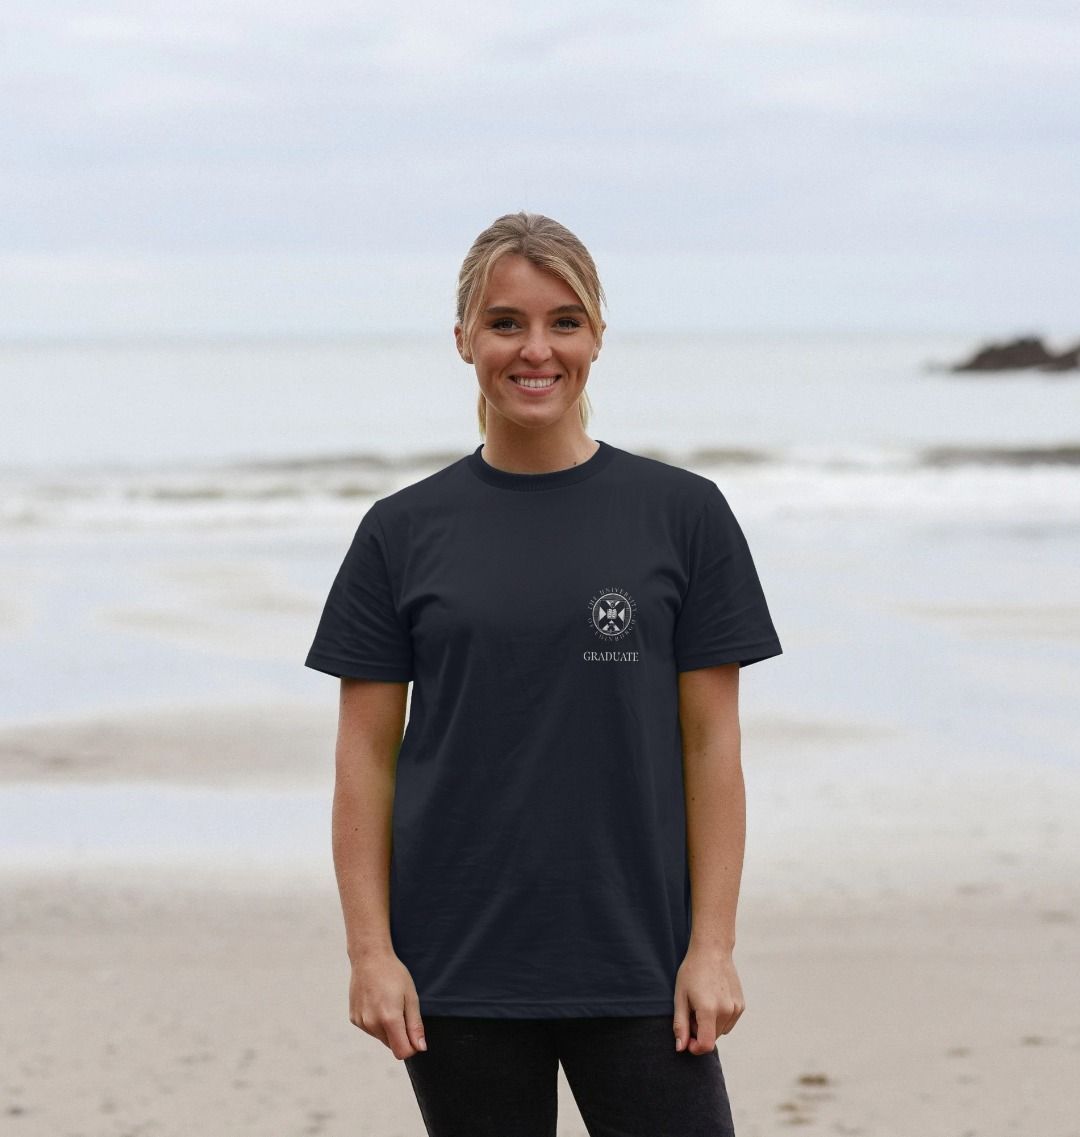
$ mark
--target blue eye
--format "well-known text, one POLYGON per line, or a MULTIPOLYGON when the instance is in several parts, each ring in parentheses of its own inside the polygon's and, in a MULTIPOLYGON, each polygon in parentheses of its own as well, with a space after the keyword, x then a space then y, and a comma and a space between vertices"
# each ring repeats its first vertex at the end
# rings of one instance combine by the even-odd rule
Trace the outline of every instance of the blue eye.
POLYGON ((493 330, 509 330, 513 328, 514 322, 512 318, 508 317, 501 317, 494 320, 490 325, 493 330))
POLYGON ((580 322, 569 316, 560 318, 557 322, 558 326, 567 327, 572 330, 582 326, 580 322))

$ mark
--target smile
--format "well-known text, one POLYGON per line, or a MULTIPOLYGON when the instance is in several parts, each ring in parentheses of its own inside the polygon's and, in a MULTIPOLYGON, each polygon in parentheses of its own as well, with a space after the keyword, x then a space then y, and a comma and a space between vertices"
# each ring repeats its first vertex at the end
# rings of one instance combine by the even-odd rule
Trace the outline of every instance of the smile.
POLYGON ((554 385, 560 376, 533 377, 511 376, 511 379, 520 386, 531 388, 546 388, 554 385))

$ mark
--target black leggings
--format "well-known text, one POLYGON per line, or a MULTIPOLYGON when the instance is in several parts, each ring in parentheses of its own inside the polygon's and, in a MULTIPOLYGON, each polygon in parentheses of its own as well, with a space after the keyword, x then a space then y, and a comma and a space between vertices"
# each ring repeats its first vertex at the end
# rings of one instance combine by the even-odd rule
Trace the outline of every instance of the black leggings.
POLYGON ((546 1019, 509 1019, 424 1015, 426 1049, 404 1060, 429 1137, 554 1137, 556 1130, 558 1065, 562 1067, 590 1137, 732 1137, 734 1130, 718 1049, 702 1054, 675 1050, 672 1014, 643 1016, 546 1019))

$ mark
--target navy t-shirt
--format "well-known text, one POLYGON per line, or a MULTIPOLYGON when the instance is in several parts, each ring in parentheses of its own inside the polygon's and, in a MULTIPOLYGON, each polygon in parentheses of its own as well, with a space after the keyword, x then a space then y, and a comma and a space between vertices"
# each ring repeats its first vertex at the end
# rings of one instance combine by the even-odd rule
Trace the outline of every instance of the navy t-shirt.
POLYGON ((394 950, 413 976, 422 1013, 525 1018, 658 1014, 673 1011, 675 977, 689 944, 691 914, 677 673, 735 661, 744 666, 782 653, 744 534, 717 485, 701 475, 600 442, 598 451, 578 466, 544 474, 514 474, 490 466, 477 450, 410 486, 377 500, 364 515, 329 593, 306 665, 331 675, 414 683, 409 717, 397 762, 391 834, 390 921, 394 950))

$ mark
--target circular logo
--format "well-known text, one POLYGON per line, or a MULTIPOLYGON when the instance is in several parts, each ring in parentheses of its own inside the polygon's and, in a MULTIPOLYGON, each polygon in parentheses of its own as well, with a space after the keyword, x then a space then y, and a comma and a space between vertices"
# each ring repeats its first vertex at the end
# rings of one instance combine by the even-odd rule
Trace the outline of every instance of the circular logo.
POLYGON ((606 589, 594 597, 590 603, 592 629, 599 637, 607 641, 615 641, 627 636, 633 625, 636 606, 631 596, 622 589, 606 589))

